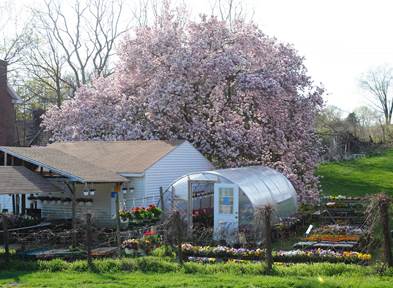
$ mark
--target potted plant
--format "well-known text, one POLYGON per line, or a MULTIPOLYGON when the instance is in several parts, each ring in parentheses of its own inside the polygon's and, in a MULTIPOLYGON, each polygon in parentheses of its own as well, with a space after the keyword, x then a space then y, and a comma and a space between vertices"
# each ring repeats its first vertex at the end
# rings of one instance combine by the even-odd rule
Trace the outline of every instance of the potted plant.
POLYGON ((47 204, 51 197, 47 196, 40 196, 38 200, 42 201, 44 203, 42 204, 47 204))
POLYGON ((61 202, 61 198, 59 197, 51 197, 50 201, 55 204, 60 204, 61 202))
POLYGON ((79 204, 77 205, 83 206, 83 205, 87 206, 91 206, 93 201, 92 199, 81 198, 77 198, 76 201, 79 204))
POLYGON ((139 241, 136 239, 127 239, 129 240, 125 240, 122 244, 122 246, 125 252, 125 254, 133 256, 136 256, 139 246, 139 241))
POLYGON ((72 201, 72 199, 68 197, 64 198, 60 201, 64 204, 62 205, 66 206, 69 205, 72 201))
POLYGON ((119 211, 119 213, 120 219, 122 223, 127 223, 132 219, 132 215, 131 212, 124 210, 123 210, 119 211))

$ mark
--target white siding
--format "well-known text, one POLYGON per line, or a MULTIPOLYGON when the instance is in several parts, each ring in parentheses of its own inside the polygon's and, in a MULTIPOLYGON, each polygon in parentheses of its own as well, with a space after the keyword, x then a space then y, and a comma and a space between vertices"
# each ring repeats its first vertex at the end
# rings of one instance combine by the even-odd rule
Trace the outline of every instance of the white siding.
POLYGON ((210 170, 214 168, 210 162, 197 150, 188 142, 184 142, 169 153, 145 171, 145 199, 146 197, 145 205, 157 203, 160 197, 159 192, 160 186, 165 190, 173 181, 182 176, 189 173, 194 172, 210 170))
MULTIPOLYGON (((92 206, 81 205, 77 204, 76 217, 82 220, 85 220, 87 212, 91 214, 93 223, 103 226, 109 226, 115 223, 111 216, 111 193, 114 188, 114 184, 94 184, 93 188, 97 190, 94 196, 83 196, 84 185, 78 184, 80 185, 76 185, 76 198, 89 198, 93 200, 92 206)), ((49 220, 56 219, 71 219, 72 213, 71 202, 67 205, 62 204, 50 203, 44 204, 39 200, 42 217, 49 220)), ((71 195, 67 189, 63 189, 66 191, 59 193, 52 193, 52 196, 57 196, 62 198, 67 197, 71 197, 71 195)))
POLYGON ((125 204, 126 204, 126 208, 138 207, 139 206, 144 206, 145 188, 145 182, 144 177, 136 177, 132 178, 128 178, 130 179, 130 187, 134 188, 134 192, 133 193, 129 193, 124 196, 125 204))

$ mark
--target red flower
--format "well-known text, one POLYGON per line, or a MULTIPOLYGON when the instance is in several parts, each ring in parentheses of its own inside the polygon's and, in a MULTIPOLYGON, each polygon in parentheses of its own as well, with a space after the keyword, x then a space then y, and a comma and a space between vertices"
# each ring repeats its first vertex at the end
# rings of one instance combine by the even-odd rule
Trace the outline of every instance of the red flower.
POLYGON ((152 231, 145 231, 144 234, 144 236, 149 236, 156 235, 156 232, 152 231))

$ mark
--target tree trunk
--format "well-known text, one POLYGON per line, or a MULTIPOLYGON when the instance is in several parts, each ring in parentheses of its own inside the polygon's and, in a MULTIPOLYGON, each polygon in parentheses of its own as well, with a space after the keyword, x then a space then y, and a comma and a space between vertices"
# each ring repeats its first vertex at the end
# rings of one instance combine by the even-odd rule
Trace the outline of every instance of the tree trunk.
POLYGON ((389 225, 389 212, 388 214, 389 206, 389 201, 384 201, 384 199, 380 206, 381 224, 382 224, 384 239, 384 255, 385 261, 388 266, 389 267, 393 267, 393 261, 391 247, 391 235, 389 225))
POLYGON ((267 264, 266 270, 267 268, 266 273, 270 274, 272 271, 273 262, 272 251, 272 237, 271 220, 272 208, 268 206, 264 208, 265 214, 265 224, 266 250, 266 266, 267 264))

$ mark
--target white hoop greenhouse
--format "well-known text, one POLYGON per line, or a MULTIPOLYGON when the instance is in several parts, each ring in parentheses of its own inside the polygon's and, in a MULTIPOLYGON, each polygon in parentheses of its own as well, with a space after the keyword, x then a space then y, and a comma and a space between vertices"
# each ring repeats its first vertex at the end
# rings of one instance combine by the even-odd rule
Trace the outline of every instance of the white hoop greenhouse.
POLYGON ((282 174, 270 168, 261 166, 248 167, 214 170, 188 174, 174 181, 164 193, 164 210, 169 211, 178 210, 188 224, 188 229, 192 231, 193 218, 204 213, 210 213, 213 219, 215 239, 223 238, 228 239, 230 234, 238 234, 250 235, 255 232, 255 209, 269 205, 273 206, 274 216, 272 221, 276 222, 283 218, 293 216, 297 211, 298 205, 296 191, 288 179, 282 174))

